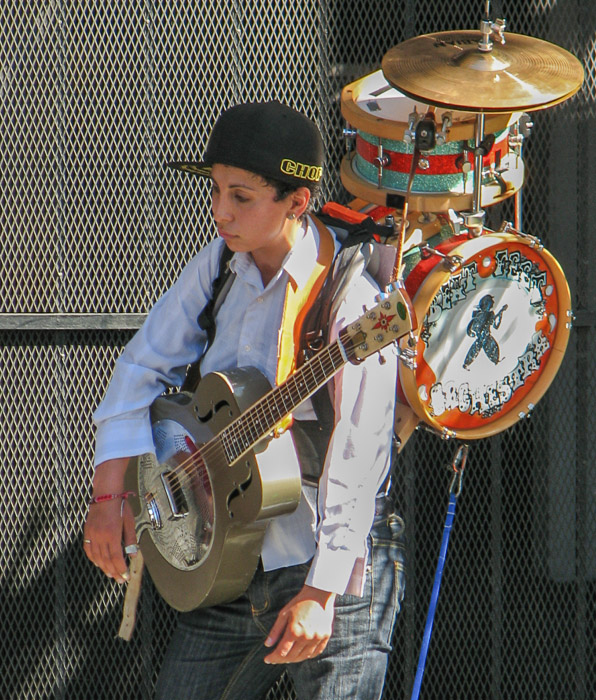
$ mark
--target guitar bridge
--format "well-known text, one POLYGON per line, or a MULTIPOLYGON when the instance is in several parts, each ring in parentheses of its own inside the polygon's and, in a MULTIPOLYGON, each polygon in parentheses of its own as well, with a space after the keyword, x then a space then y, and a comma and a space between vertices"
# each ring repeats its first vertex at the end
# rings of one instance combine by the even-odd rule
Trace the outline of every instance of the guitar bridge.
POLYGON ((176 519, 185 518, 189 513, 188 504, 185 497, 177 474, 170 470, 161 473, 160 478, 166 494, 173 518, 176 519))

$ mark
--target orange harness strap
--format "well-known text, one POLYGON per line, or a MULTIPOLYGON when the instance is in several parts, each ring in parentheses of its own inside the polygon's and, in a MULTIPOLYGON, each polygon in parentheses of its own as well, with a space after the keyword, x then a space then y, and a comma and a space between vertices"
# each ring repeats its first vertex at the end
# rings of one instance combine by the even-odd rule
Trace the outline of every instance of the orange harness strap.
POLYGON ((297 364, 302 326, 307 313, 320 292, 333 261, 334 253, 334 242, 331 233, 320 221, 312 217, 319 233, 319 249, 317 259, 310 276, 304 287, 298 290, 294 281, 290 279, 287 288, 278 346, 279 356, 276 379, 278 385, 284 381, 294 370, 297 364))

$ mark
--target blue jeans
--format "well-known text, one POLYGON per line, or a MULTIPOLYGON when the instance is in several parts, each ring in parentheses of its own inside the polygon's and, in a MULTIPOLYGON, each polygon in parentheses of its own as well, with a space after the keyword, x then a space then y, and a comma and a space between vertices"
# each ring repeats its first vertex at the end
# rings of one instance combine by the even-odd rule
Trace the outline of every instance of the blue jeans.
POLYGON ((302 588, 310 564, 305 564, 267 572, 259 568, 247 592, 231 603, 180 614, 178 625, 166 654, 156 689, 158 700, 264 700, 268 691, 285 670, 292 679, 299 700, 331 700, 347 698, 358 700, 375 700, 381 697, 387 665, 394 622, 403 596, 405 553, 403 520, 391 512, 376 516, 369 538, 369 558, 367 579, 363 597, 345 595, 336 597, 333 633, 325 651, 314 659, 288 665, 267 665, 262 660, 271 651, 264 647, 264 641, 280 610, 302 588))

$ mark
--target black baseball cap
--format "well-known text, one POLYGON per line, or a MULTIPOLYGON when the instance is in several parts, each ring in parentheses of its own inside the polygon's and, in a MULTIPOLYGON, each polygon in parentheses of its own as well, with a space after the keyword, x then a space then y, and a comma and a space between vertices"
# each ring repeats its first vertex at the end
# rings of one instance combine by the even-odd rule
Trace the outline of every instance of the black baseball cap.
POLYGON ((220 115, 211 133, 203 159, 199 161, 178 161, 166 163, 170 167, 182 171, 207 177, 211 176, 211 166, 216 163, 238 167, 266 177, 297 186, 320 182, 322 175, 324 152, 322 139, 318 128, 311 120, 301 113, 276 101, 241 104, 230 108, 220 115))

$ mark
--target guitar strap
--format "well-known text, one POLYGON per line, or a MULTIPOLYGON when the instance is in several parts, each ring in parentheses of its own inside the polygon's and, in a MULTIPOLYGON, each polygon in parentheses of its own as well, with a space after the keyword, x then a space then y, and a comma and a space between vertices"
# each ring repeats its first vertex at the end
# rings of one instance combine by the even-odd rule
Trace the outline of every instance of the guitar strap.
POLYGON ((319 235, 319 247, 317 259, 308 280, 302 288, 297 288, 295 281, 291 278, 287 286, 278 349, 278 364, 276 378, 277 385, 281 384, 296 368, 300 343, 302 327, 306 316, 314 301, 318 297, 332 264, 334 255, 334 242, 330 231, 313 216, 319 235))
MULTIPOLYGON (((215 317, 218 309, 221 305, 230 286, 233 281, 233 276, 229 267, 229 263, 234 253, 224 244, 221 254, 218 269, 218 273, 212 283, 211 296, 207 303, 197 318, 198 326, 207 333, 207 340, 206 349, 212 345, 216 330, 215 317)), ((195 392, 201 379, 200 366, 204 354, 189 366, 185 379, 181 387, 182 391, 195 392)))

